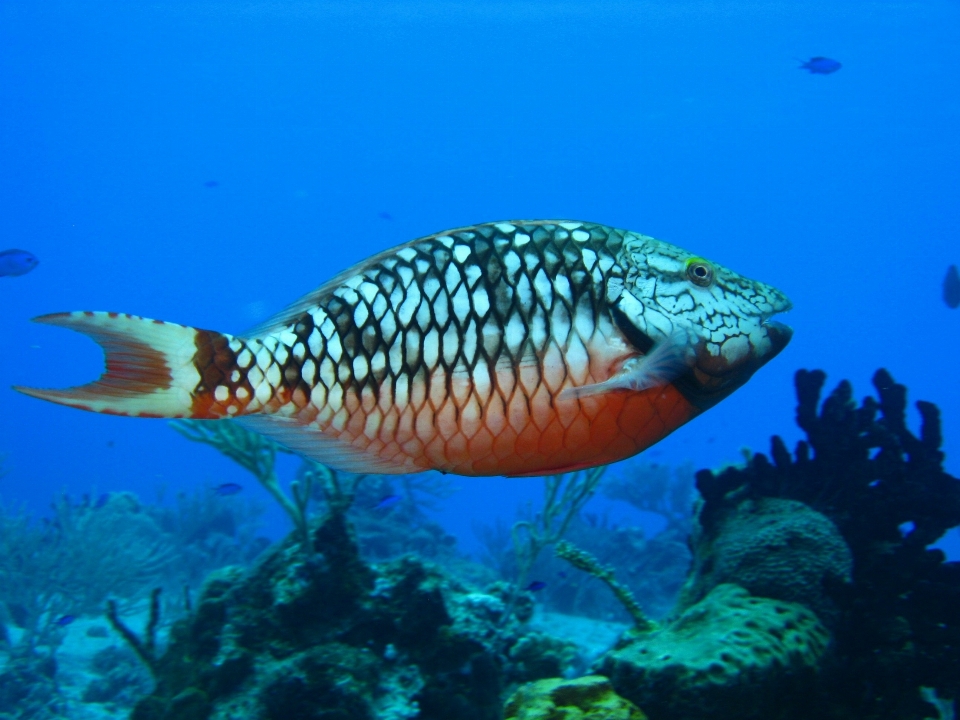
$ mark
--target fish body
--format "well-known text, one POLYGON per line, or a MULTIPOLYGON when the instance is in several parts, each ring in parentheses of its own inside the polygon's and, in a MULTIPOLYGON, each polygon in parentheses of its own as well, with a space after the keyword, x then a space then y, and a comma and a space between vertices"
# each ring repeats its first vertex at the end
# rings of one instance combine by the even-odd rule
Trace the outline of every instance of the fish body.
POLYGON ((799 69, 804 69, 813 74, 830 74, 839 70, 842 66, 841 62, 825 57, 818 56, 812 58, 808 61, 803 61, 799 69))
POLYGON ((243 490, 243 486, 237 483, 227 482, 229 483, 223 483, 213 488, 213 494, 220 496, 230 496, 238 494, 243 490))
POLYGON ((0 252, 0 276, 18 276, 23 275, 31 271, 39 264, 39 260, 33 254, 23 250, 14 249, 11 249, 0 252))
POLYGON ((235 418, 306 456, 350 472, 408 473, 431 469, 466 475, 536 475, 595 466, 628 457, 652 445, 735 390, 788 343, 792 331, 769 318, 791 307, 784 294, 669 244, 639 234, 592 223, 560 221, 515 221, 470 226, 422 238, 379 254, 342 273, 260 327, 241 337, 115 313, 79 312, 43 316, 37 320, 87 333, 106 351, 106 373, 94 383, 64 390, 18 389, 36 397, 92 411, 146 417, 235 418))
POLYGON ((398 495, 388 495, 375 504, 371 509, 377 511, 389 509, 398 504, 403 499, 398 495))
POLYGON ((943 297, 944 301, 949 308, 954 309, 960 307, 960 273, 955 265, 950 265, 943 282, 943 297))

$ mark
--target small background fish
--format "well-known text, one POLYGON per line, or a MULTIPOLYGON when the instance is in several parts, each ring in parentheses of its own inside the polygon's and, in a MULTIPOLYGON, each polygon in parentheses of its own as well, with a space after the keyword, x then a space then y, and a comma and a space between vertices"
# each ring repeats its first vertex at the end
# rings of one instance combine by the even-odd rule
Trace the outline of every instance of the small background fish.
POLYGON ((949 308, 954 309, 960 307, 960 273, 955 265, 951 265, 948 269, 943 282, 943 297, 944 301, 949 308))
POLYGON ((229 496, 238 494, 243 490, 243 486, 237 483, 228 482, 219 485, 213 489, 213 494, 220 496, 229 496))
POLYGON ((18 276, 23 275, 33 270, 39 263, 38 258, 30 252, 17 249, 10 249, 0 252, 0 276, 18 276))
POLYGON ((805 62, 799 68, 808 70, 811 74, 830 74, 839 70, 842 66, 840 62, 826 57, 816 56, 805 62))

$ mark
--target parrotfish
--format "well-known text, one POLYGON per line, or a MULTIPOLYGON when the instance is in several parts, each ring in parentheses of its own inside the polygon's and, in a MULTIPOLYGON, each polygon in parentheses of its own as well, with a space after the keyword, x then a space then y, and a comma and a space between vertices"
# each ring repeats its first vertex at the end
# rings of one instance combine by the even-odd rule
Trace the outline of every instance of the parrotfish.
POLYGON ((792 306, 783 293, 663 241, 594 223, 551 220, 488 223, 438 233, 389 249, 343 272, 262 325, 238 336, 112 312, 76 312, 45 315, 35 320, 88 334, 106 351, 106 370, 96 382, 67 389, 16 388, 35 397, 90 411, 153 418, 234 419, 306 456, 345 471, 399 474, 433 469, 457 474, 527 476, 568 471, 609 463, 641 452, 732 393, 788 344, 793 330, 771 319, 792 306))

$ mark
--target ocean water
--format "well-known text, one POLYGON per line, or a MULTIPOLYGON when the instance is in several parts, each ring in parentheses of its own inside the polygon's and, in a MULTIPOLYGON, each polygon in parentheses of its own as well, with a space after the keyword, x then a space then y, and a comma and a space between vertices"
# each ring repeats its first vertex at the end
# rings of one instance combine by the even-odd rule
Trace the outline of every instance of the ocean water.
MULTIPOLYGON (((789 347, 735 394, 643 454, 643 462, 710 468, 739 459, 742 446, 765 452, 774 432, 795 443, 793 374, 800 368, 826 370, 829 388, 849 378, 858 397, 873 393, 870 378, 879 366, 942 411, 947 472, 960 475, 960 314, 941 300, 941 282, 949 264, 960 263, 960 5, 951 0, 870 2, 602 1, 169 2, 133 3, 6 0, 0 4, 0 247, 35 252, 41 265, 28 275, 0 278, 0 448, 7 474, 0 479, 1 501, 43 516, 56 495, 130 491, 147 500, 233 481, 268 508, 263 532, 275 539, 290 529, 285 517, 249 475, 208 447, 187 442, 160 420, 136 420, 78 412, 16 394, 9 386, 63 387, 90 381, 103 369, 100 349, 79 335, 29 322, 33 316, 65 310, 112 310, 239 334, 344 268, 399 243, 447 228, 514 218, 573 218, 634 230, 674 243, 784 291, 796 306, 783 320, 796 330, 789 347), (836 58, 843 68, 830 75, 813 75, 797 67, 814 55, 836 58)), ((457 490, 434 515, 468 553, 480 551, 472 526, 513 520, 517 507, 541 499, 540 479, 453 478, 457 490)), ((622 504, 597 505, 620 522, 645 522, 622 504)), ((285 457, 281 469, 289 478, 297 463, 285 457)), ((958 554, 956 533, 944 544, 958 554)))

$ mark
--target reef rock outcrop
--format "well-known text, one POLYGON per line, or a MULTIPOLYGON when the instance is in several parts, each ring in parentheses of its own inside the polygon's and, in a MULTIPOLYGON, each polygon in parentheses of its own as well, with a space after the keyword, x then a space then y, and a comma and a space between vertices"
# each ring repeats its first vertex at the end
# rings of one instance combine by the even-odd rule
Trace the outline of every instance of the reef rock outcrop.
POLYGON ((538 681, 521 686, 508 701, 504 710, 504 720, 645 720, 646 716, 632 703, 616 694, 609 680, 600 676, 587 676, 575 679, 550 679, 538 681))
POLYGON ((540 634, 529 638, 516 618, 504 617, 508 606, 496 587, 480 593, 451 579, 436 567, 410 556, 371 567, 362 561, 345 514, 332 512, 311 533, 309 554, 293 536, 272 549, 249 571, 227 570, 210 577, 192 615, 174 625, 167 651, 153 663, 158 687, 136 705, 132 720, 284 720, 320 718, 327 720, 500 720, 504 692, 513 684, 568 673, 572 645, 540 634))
POLYGON ((831 637, 814 613, 800 604, 753 596, 737 585, 721 584, 661 629, 627 636, 599 664, 599 671, 610 678, 619 694, 640 706, 654 720, 748 720, 778 717, 777 709, 786 704, 799 702, 815 681, 817 669, 831 637))

